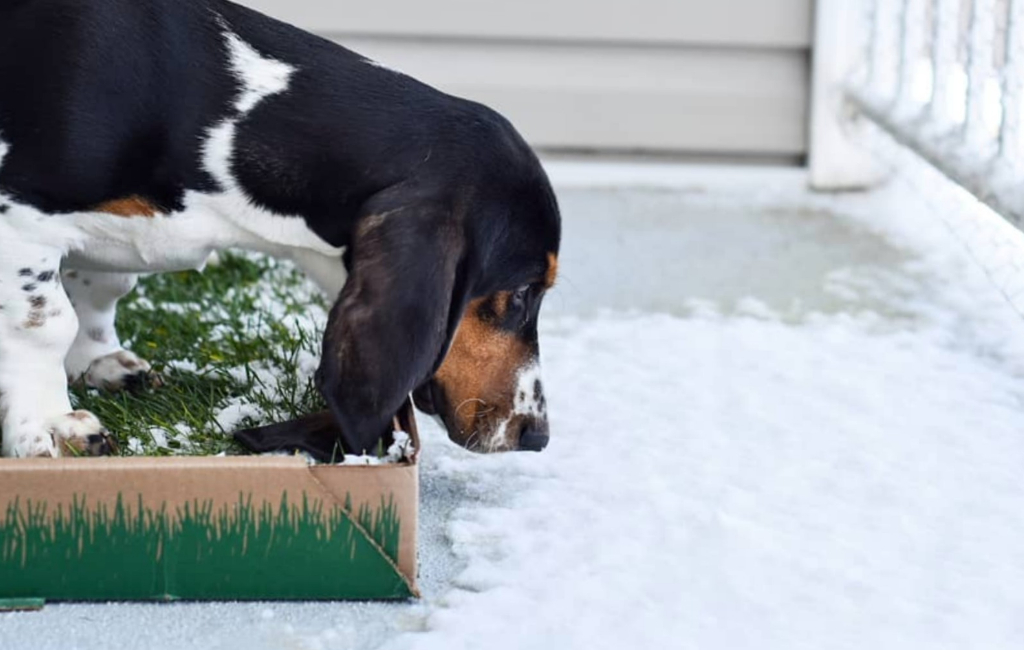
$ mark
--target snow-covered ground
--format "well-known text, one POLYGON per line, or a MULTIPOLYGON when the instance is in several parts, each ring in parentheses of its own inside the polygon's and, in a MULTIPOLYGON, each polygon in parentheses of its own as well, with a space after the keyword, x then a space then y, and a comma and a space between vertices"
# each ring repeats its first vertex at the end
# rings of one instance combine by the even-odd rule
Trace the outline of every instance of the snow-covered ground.
POLYGON ((1019 238, 926 170, 916 169, 871 194, 809 195, 799 170, 557 164, 550 165, 565 213, 563 276, 542 320, 542 348, 553 438, 545 453, 478 456, 453 447, 433 425, 424 421, 421 569, 423 600, 404 604, 296 604, 48 605, 42 612, 0 615, 0 649, 163 648, 329 649, 338 648, 788 648, 1021 648, 1024 640, 1024 325, 1011 299, 1024 287, 1019 238), (964 239, 986 265, 977 265, 963 246, 964 239))

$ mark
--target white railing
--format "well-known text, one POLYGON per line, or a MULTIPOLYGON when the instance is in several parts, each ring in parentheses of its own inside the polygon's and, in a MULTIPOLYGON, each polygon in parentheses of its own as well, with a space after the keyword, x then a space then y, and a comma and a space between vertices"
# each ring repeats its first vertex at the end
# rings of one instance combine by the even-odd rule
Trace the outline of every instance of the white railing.
MULTIPOLYGON (((864 0, 860 17, 867 28, 857 71, 843 83, 844 97, 862 113, 1020 228, 1024 228, 1024 56, 1024 0, 864 0)), ((838 3, 851 0, 820 0, 818 34, 821 43, 823 20, 835 21, 838 3)))

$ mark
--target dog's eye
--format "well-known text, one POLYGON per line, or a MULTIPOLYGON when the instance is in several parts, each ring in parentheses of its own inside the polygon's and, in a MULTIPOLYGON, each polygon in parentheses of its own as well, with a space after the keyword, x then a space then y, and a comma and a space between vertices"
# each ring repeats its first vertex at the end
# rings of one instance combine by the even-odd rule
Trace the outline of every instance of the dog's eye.
POLYGON ((529 290, 529 285, 524 285, 515 290, 512 295, 511 300, 513 308, 520 309, 525 306, 529 290))

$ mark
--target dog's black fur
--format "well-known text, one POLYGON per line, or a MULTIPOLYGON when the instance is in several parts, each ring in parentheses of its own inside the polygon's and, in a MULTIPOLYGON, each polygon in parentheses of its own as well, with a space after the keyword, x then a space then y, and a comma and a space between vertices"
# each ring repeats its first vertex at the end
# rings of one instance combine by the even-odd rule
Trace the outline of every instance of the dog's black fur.
POLYGON ((558 208, 548 181, 532 151, 504 118, 480 104, 447 95, 407 76, 377 66, 341 46, 223 0, 5 0, 0 5, 0 137, 12 145, 0 172, 0 191, 50 214, 76 212, 125 196, 140 196, 170 215, 183 208, 184 191, 216 192, 219 188, 201 165, 201 146, 208 128, 231 115, 239 87, 231 72, 223 32, 225 26, 261 53, 297 68, 286 91, 263 100, 237 127, 232 173, 256 204, 281 215, 301 215, 310 229, 331 245, 344 247, 349 279, 331 314, 318 380, 351 451, 372 448, 410 391, 422 385, 437 371, 469 300, 529 285, 528 303, 503 325, 536 350, 536 320, 549 253, 557 253, 560 235, 558 208))

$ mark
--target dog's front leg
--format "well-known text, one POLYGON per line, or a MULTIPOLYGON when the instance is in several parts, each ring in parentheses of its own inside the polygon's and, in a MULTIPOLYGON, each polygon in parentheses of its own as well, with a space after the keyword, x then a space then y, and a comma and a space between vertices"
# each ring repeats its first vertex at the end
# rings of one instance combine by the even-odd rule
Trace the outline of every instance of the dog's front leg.
POLYGON ((88 411, 73 411, 69 401, 64 361, 78 330, 78 320, 61 283, 60 268, 62 250, 34 243, 8 241, 0 255, 0 425, 2 429, 2 454, 9 457, 31 457, 79 454, 98 455, 111 452, 109 440, 99 420, 88 411))

